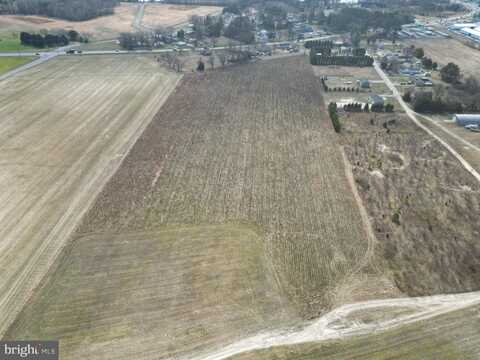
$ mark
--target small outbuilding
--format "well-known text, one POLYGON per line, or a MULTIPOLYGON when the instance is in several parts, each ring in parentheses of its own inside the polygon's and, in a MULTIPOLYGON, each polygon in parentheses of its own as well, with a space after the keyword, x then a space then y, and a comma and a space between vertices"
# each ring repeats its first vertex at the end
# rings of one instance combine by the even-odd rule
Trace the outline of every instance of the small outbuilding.
POLYGON ((453 119, 456 123, 458 125, 464 127, 468 125, 479 125, 480 127, 480 114, 454 114, 453 119))
POLYGON ((378 106, 382 106, 384 105, 384 101, 383 97, 379 96, 380 95, 372 94, 374 95, 370 95, 368 99, 368 103, 371 105, 378 106))
POLYGON ((370 84, 369 80, 365 79, 360 79, 362 80, 358 80, 358 84, 361 89, 368 89, 370 88, 370 84))

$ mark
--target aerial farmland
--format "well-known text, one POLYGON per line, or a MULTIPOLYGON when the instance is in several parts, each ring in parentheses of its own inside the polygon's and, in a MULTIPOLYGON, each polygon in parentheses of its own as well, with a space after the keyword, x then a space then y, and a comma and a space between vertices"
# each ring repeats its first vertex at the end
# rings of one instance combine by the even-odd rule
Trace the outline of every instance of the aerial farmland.
POLYGON ((474 18, 479 6, 463 2, 434 4, 402 0, 381 8, 331 4, 300 4, 289 2, 186 1, 122 3, 116 0, 41 0, 0 0, 0 150, 0 300, 0 359, 22 349, 13 342, 23 341, 36 352, 44 341, 53 344, 58 360, 171 360, 464 359, 477 359, 480 352, 480 243, 480 123, 460 126, 450 119, 477 122, 479 82, 475 77, 476 52, 445 34, 424 31, 424 38, 409 35, 408 28, 435 19, 436 32, 461 16, 474 18), (461 68, 454 64, 456 50, 461 68))
POLYGON ((62 337, 66 353, 74 357, 77 339, 87 328, 96 327, 100 333, 90 344, 94 350, 105 336, 115 336, 103 352, 128 340, 123 330, 138 326, 175 330, 177 342, 165 341, 152 343, 151 350, 170 356, 208 349, 218 344, 220 332, 224 341, 234 341, 242 333, 250 333, 272 327, 274 319, 269 315, 273 308, 280 309, 274 321, 289 325, 358 296, 363 298, 361 284, 367 276, 378 285, 370 297, 388 288, 388 279, 369 266, 375 263, 375 256, 344 170, 343 160, 322 103, 317 80, 302 56, 210 73, 206 76, 193 75, 185 76, 180 86, 161 109, 88 212, 73 238, 71 247, 57 264, 53 276, 59 280, 47 280, 8 332, 8 336, 62 337), (101 273, 111 274, 110 280, 123 284, 104 294, 115 298, 126 291, 120 298, 129 302, 142 301, 151 314, 124 319, 123 325, 102 327, 114 319, 100 297, 90 298, 103 283, 101 273), (83 290, 75 297, 80 303, 91 303, 91 311, 83 312, 65 338, 61 336, 65 319, 58 318, 53 309, 68 305, 49 301, 48 292, 71 291, 59 284, 76 287, 78 282, 83 290), (237 269, 247 269, 252 278, 247 287, 238 285, 234 311, 225 297, 230 291, 230 283, 212 282, 209 277, 235 276, 237 269), (170 268, 153 267, 134 250, 144 241, 161 254, 173 252, 169 258, 170 268), (160 279, 158 291, 142 279, 137 289, 147 297, 142 300, 129 291, 129 279, 146 266, 153 277, 160 279), (193 315, 188 322, 164 313, 164 300, 183 313, 193 315), (188 283, 198 287, 201 280, 204 285, 195 302, 183 303, 189 296, 188 283), (53 322, 49 327, 26 327, 21 325, 42 322, 35 314, 49 314, 53 322), (231 235, 237 232, 245 241, 229 241, 228 247, 215 239, 223 233, 231 235), (129 275, 114 269, 121 263, 137 264, 129 275), (201 269, 218 261, 218 267, 202 280, 201 269), (176 296, 168 299, 161 289, 175 289, 176 296), (257 250, 243 254, 247 239, 257 250), (107 244, 120 247, 110 255, 105 254, 107 244), (188 271, 180 280, 166 275, 188 271), (218 316, 229 320, 218 329, 218 316), (91 274, 78 272, 85 267, 95 271, 91 274), (182 227, 185 233, 168 232, 182 227), (289 76, 277 77, 277 72, 283 72, 289 76), (345 288, 350 288, 349 297, 345 297, 345 288), (221 257, 232 259, 223 263, 221 257), (266 113, 265 108, 277 109, 266 113), (199 243, 205 247, 200 253, 199 243))
POLYGON ((3 324, 12 319, 62 248, 83 214, 88 208, 98 192, 114 171, 156 111, 158 104, 163 101, 174 87, 178 77, 161 69, 151 57, 132 56, 113 60, 105 57, 75 58, 60 58, 11 78, 2 81, 2 97, 0 101, 2 150, 0 183, 9 190, 2 193, 2 251, 0 258, 3 270, 0 285, 2 290, 0 315, 3 324), (128 99, 128 103, 125 107, 117 104, 128 99))

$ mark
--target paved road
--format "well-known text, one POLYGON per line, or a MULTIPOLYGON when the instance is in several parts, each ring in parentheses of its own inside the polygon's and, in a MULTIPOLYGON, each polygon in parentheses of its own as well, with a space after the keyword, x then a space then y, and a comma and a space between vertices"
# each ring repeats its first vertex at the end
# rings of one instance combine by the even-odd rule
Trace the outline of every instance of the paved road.
POLYGON ((397 89, 389 78, 381 68, 381 67, 377 61, 374 62, 374 67, 377 72, 392 92, 395 98, 399 103, 405 111, 409 117, 415 124, 434 138, 450 152, 463 166, 466 170, 480 182, 480 174, 451 146, 447 142, 424 125, 416 117, 422 115, 418 114, 407 105, 400 94, 397 89))
MULTIPOLYGON (((14 52, 0 53, 0 57, 30 57, 39 56, 39 58, 29 63, 19 67, 7 73, 0 76, 0 81, 1 81, 26 70, 43 63, 57 56, 66 55, 67 50, 76 46, 75 44, 66 46, 53 50, 55 51, 39 52, 14 52)), ((67 56, 96 55, 109 55, 142 54, 158 54, 178 51, 183 52, 196 51, 199 49, 186 49, 182 50, 168 49, 154 49, 150 50, 134 50, 130 51, 126 50, 98 50, 82 51, 82 54, 76 53, 67 56)), ((269 42, 264 45, 271 46, 279 45, 281 43, 287 43, 301 45, 304 41, 295 42, 293 41, 287 41, 283 42, 269 42)), ((141 27, 141 20, 143 16, 143 10, 139 10, 134 22, 141 27)), ((330 35, 305 40, 325 40, 334 37, 334 35, 330 35)), ((252 47, 252 45, 239 45, 233 47, 236 49, 248 49, 252 47)), ((210 49, 215 51, 231 49, 232 47, 222 46, 210 49)))
POLYGON ((69 46, 62 47, 50 52, 34 53, 0 53, 0 57, 25 56, 31 57, 34 56, 39 56, 38 58, 28 63, 14 69, 0 76, 0 81, 1 81, 33 67, 41 64, 57 56, 65 54, 65 50, 66 51, 75 45, 67 45, 69 46))

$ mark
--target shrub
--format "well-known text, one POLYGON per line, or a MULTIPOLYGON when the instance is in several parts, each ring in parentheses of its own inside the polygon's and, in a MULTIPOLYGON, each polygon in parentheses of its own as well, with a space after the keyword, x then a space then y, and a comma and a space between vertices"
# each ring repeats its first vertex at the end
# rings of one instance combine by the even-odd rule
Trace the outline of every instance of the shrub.
POLYGON ((329 104, 328 109, 329 113, 335 132, 340 133, 341 131, 341 124, 338 116, 337 109, 337 104, 332 102, 332 103, 329 104))

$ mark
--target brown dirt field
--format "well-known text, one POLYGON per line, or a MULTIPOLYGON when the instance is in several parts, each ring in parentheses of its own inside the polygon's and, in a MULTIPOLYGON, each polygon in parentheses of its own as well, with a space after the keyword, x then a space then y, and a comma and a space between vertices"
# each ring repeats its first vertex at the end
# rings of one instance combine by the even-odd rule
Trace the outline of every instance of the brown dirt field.
POLYGON ((146 4, 142 24, 149 27, 162 26, 166 27, 170 26, 174 27, 188 22, 190 17, 194 15, 202 16, 218 14, 222 11, 222 7, 210 6, 194 6, 180 5, 158 4, 146 4))
MULTIPOLYGON (((13 338, 63 338, 70 359, 88 351, 89 359, 132 358, 131 340, 147 346, 134 357, 140 359, 174 356, 220 347, 236 339, 274 327, 296 324, 301 318, 312 317, 341 302, 351 301, 355 296, 365 296, 354 284, 376 275, 372 244, 367 238, 357 204, 346 175, 342 153, 323 105, 319 83, 305 57, 299 56, 233 67, 203 74, 188 74, 128 154, 118 171, 103 190, 77 230, 75 240, 7 334, 13 338), (337 289, 354 289, 351 295, 337 289), (173 228, 173 236, 161 231, 173 228)), ((365 297, 377 296, 378 288, 365 297)))
POLYGON ((134 30, 132 26, 138 5, 133 3, 122 3, 116 7, 113 15, 101 17, 86 21, 76 22, 58 19, 49 18, 38 16, 26 16, 0 15, 0 24, 3 30, 11 29, 14 31, 18 31, 27 29, 31 31, 38 31, 42 29, 52 30, 59 29, 69 30, 73 29, 79 32, 90 34, 96 40, 116 38, 120 32, 129 32, 134 30))
POLYGON ((469 47, 454 39, 429 39, 427 40, 420 40, 410 41, 409 43, 413 44, 417 47, 421 47, 425 50, 426 56, 430 57, 440 65, 440 67, 445 65, 450 62, 453 62, 460 66, 461 71, 465 75, 471 75, 478 76, 478 72, 480 68, 480 51, 469 47))
POLYGON ((0 337, 19 311, 63 247, 85 212, 133 144, 177 82, 178 77, 159 68, 153 58, 139 56, 93 57, 60 57, 0 82, 0 116, 2 120, 0 126, 0 184, 3 190, 0 198, 2 205, 0 213, 0 266, 2 273, 0 280, 0 337))
POLYGON ((314 77, 305 57, 299 56, 209 72, 204 76, 192 75, 185 78, 183 84, 169 100, 129 155, 116 177, 112 180, 86 218, 79 232, 83 233, 104 231, 115 232, 144 230, 167 224, 182 223, 192 224, 237 221, 253 222, 264 229, 268 248, 271 253, 283 287, 306 313, 312 314, 332 305, 328 294, 366 253, 367 242, 362 230, 362 223, 343 170, 343 160, 322 103, 318 78, 314 77))
POLYGON ((402 291, 412 296, 478 290, 480 286, 479 267, 480 246, 478 242, 480 234, 480 225, 476 218, 480 211, 480 187, 477 181, 439 144, 419 129, 403 115, 377 115, 374 126, 370 122, 374 114, 353 114, 348 117, 342 116, 341 120, 345 127, 342 137, 345 144, 345 150, 352 165, 354 175, 380 245, 377 249, 386 260, 394 275, 395 282, 402 291), (383 127, 384 121, 393 119, 397 122, 387 130, 383 127))
POLYGON ((15 18, 20 21, 23 21, 28 22, 34 24, 41 24, 50 23, 54 22, 54 20, 47 18, 41 18, 25 16, 16 16, 15 18))

